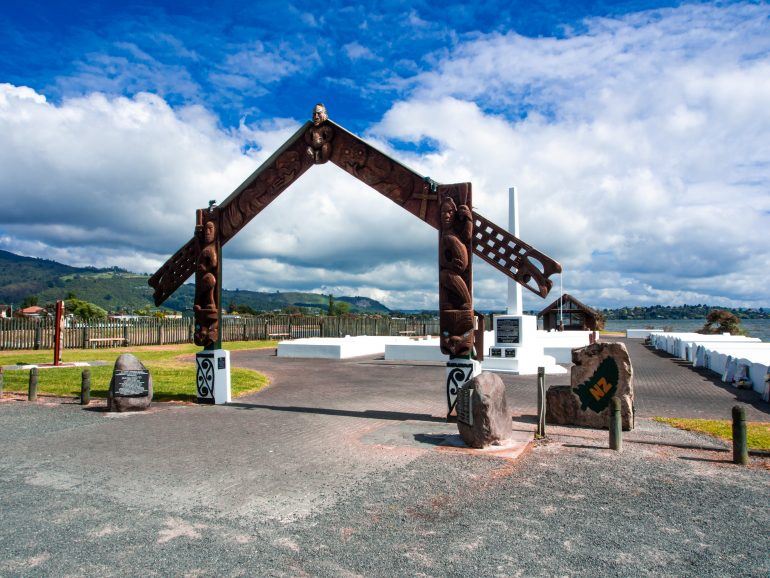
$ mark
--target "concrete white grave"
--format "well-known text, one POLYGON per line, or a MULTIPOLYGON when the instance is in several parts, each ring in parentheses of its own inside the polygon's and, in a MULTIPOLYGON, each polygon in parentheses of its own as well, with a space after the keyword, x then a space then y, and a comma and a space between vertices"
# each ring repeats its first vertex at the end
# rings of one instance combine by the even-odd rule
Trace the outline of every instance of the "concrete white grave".
POLYGON ((228 403, 232 401, 231 391, 230 351, 222 349, 206 350, 196 353, 196 377, 198 403, 221 404, 228 403))

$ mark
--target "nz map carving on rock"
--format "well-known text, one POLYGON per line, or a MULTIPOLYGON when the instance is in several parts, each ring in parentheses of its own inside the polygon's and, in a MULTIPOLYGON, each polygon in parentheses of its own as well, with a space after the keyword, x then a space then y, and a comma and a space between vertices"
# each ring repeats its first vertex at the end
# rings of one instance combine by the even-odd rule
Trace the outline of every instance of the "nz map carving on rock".
POLYGON ((594 412, 599 413, 606 409, 617 388, 619 373, 618 367, 615 359, 611 357, 607 357, 601 363, 593 375, 585 382, 577 387, 573 388, 573 392, 579 396, 581 403, 581 410, 584 411, 589 408, 594 412))

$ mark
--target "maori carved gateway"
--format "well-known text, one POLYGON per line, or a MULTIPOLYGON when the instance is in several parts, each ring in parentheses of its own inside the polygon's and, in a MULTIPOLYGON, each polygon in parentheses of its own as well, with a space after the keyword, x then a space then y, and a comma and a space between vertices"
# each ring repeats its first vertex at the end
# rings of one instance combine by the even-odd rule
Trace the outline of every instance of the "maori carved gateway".
MULTIPOLYGON (((472 284, 472 253, 476 255, 538 295, 545 298, 552 286, 551 275, 562 271, 558 263, 472 210, 471 183, 442 185, 422 176, 379 151, 329 119, 325 107, 319 103, 314 109, 312 120, 304 125, 221 204, 198 211, 194 236, 149 279, 156 305, 160 305, 194 273, 196 284, 194 312, 196 321, 195 343, 211 349, 219 346, 219 321, 221 286, 221 248, 258 214, 312 166, 331 162, 385 196, 439 231, 439 279, 441 350, 453 359, 467 360, 480 357, 483 349, 475 324, 472 284)), ((448 395, 449 410, 453 409, 455 395, 448 395)))

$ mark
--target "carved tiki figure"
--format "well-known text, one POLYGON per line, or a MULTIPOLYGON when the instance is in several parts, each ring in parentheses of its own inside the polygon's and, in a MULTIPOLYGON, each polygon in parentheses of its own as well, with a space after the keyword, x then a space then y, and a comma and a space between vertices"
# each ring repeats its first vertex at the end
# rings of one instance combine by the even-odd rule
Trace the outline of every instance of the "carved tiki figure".
POLYGON ((328 115, 324 105, 319 103, 315 106, 312 117, 313 125, 305 134, 305 138, 308 145, 307 149, 307 153, 312 159, 315 164, 321 164, 325 163, 331 158, 332 152, 332 147, 331 142, 334 136, 334 132, 331 126, 326 123, 328 119, 328 115))
POLYGON ((472 271, 471 264, 473 228, 473 221, 470 206, 470 184, 439 186, 440 208, 439 266, 440 345, 442 353, 455 357, 468 356, 472 353, 474 341, 474 322, 472 296, 472 271))
POLYGON ((218 221, 219 209, 215 207, 207 210, 198 210, 197 214, 196 237, 198 253, 195 278, 196 286, 194 306, 195 327, 194 340, 195 344, 201 346, 208 347, 218 342, 219 308, 218 274, 219 256, 218 221))

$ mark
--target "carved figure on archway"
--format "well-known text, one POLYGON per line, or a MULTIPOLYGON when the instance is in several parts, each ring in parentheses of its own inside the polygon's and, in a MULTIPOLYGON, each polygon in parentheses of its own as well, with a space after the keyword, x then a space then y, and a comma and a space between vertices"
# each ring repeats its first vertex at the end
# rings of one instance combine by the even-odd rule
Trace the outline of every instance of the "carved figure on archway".
POLYGON ((474 337, 474 323, 472 295, 471 252, 471 244, 473 236, 473 220, 471 210, 467 204, 458 204, 451 194, 444 194, 440 206, 439 269, 439 299, 441 334, 440 343, 442 352, 455 357, 471 355, 473 349, 474 337))
POLYGON ((332 146, 331 142, 334 137, 334 132, 331 126, 326 123, 328 116, 325 106, 319 103, 315 106, 312 117, 313 125, 306 134, 306 140, 308 144, 307 151, 308 155, 313 159, 314 164, 321 164, 325 163, 331 158, 332 152, 332 146))
POLYGON ((215 344, 218 340, 219 321, 218 282, 219 248, 217 222, 218 212, 217 207, 207 210, 199 210, 196 228, 196 240, 198 244, 198 256, 196 264, 196 291, 194 303, 195 330, 194 337, 195 344, 207 347, 215 344))

